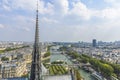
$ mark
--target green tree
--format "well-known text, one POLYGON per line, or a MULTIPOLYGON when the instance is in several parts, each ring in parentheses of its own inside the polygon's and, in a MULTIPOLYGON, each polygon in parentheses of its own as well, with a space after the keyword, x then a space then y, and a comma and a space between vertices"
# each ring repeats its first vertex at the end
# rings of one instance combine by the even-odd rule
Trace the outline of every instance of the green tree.
POLYGON ((8 61, 10 59, 6 57, 2 57, 1 60, 2 61, 8 61))
POLYGON ((50 56, 50 52, 49 51, 45 53, 44 56, 45 57, 46 57, 50 56))

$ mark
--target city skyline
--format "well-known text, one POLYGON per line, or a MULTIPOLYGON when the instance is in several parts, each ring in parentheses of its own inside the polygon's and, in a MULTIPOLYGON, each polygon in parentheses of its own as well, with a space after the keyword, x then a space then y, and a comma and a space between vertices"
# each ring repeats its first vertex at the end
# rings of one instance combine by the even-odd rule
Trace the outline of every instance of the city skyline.
MULTIPOLYGON (((120 40, 119 33, 120 35, 119 27, 120 29, 120 23, 119 25, 120 19, 120 1, 116 0, 95 0, 97 1, 91 0, 44 0, 40 0, 39 5, 40 3, 39 10, 39 16, 40 22, 39 20, 40 34, 40 41, 86 41, 90 41, 95 38, 95 39, 100 40, 107 41, 111 41, 120 40)), ((36 1, 34 0, 8 0, 1 0, 0 3, 1 8, 0 9, 0 34, 1 38, 0 41, 34 41, 34 32, 35 26, 35 17, 36 1)))

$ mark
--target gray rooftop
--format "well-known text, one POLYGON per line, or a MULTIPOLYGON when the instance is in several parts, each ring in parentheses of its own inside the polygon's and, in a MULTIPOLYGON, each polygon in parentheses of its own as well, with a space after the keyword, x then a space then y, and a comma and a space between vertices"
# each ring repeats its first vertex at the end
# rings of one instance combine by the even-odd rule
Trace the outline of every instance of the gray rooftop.
POLYGON ((59 75, 61 76, 57 75, 59 76, 44 76, 44 80, 72 80, 71 77, 71 75, 59 75))
POLYGON ((1 79, 4 80, 29 80, 26 78, 8 78, 6 79, 1 79))

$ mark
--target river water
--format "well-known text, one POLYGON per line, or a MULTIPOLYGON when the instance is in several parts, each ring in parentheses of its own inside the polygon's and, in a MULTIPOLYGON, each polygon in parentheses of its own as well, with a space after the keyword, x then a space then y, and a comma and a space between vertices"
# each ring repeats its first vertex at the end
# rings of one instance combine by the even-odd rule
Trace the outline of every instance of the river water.
POLYGON ((93 77, 92 77, 90 73, 88 73, 85 71, 81 69, 79 69, 80 74, 84 79, 85 80, 97 80, 93 77))

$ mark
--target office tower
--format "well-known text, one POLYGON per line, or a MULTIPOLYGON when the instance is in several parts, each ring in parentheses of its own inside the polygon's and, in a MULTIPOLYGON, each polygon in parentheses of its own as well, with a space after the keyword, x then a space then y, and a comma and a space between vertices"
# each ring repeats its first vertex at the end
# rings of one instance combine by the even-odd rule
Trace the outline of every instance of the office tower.
POLYGON ((92 44, 93 47, 96 47, 97 45, 96 39, 93 39, 92 44))

